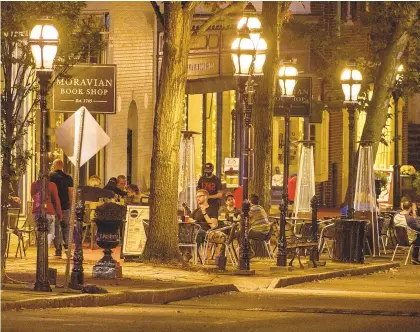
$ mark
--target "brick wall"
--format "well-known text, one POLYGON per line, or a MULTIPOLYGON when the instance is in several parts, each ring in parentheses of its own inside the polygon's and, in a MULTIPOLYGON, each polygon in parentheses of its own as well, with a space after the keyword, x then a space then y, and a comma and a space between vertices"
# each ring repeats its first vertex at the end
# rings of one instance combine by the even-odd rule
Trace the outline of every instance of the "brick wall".
POLYGON ((149 2, 106 2, 109 8, 111 25, 110 30, 109 63, 117 64, 117 96, 121 107, 117 110, 117 114, 108 116, 107 121, 107 132, 111 139, 106 148, 106 180, 119 174, 127 174, 127 140, 128 112, 130 105, 134 105, 137 111, 137 136, 137 143, 133 142, 133 175, 132 182, 138 184, 142 188, 148 188, 150 184, 150 168, 153 134, 152 135, 155 92, 154 55, 155 51, 154 41, 155 21, 155 15, 149 2))

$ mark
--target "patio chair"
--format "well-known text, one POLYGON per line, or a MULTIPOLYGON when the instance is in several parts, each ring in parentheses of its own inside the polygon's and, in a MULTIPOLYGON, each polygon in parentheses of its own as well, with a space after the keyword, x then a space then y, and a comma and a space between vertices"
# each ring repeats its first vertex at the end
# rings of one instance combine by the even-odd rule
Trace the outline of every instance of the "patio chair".
POLYGON ((15 256, 16 259, 19 251, 20 254, 20 258, 23 259, 22 252, 23 249, 23 254, 26 258, 26 250, 24 242, 24 234, 28 234, 33 231, 28 229, 25 224, 21 227, 19 227, 19 220, 20 208, 8 208, 7 215, 8 224, 7 225, 7 236, 8 234, 7 242, 7 246, 6 257, 8 257, 9 253, 11 237, 12 234, 17 236, 18 241, 15 256))
POLYGON ((193 252, 194 264, 197 264, 198 250, 197 237, 198 233, 201 228, 198 224, 193 223, 189 223, 181 222, 177 225, 179 225, 179 230, 178 234, 179 244, 178 244, 180 248, 188 248, 192 249, 193 252))
POLYGON ((233 247, 233 241, 235 237, 235 233, 239 223, 234 223, 230 225, 212 230, 209 230, 206 234, 202 256, 203 256, 202 262, 204 266, 207 259, 207 252, 210 247, 211 246, 215 247, 217 245, 225 245, 226 252, 231 262, 232 266, 236 266, 238 264, 238 260, 235 251, 233 247), (222 234, 224 236, 217 236, 222 234))
POLYGON ((278 221, 270 221, 270 227, 269 231, 264 239, 257 239, 249 238, 249 239, 251 243, 262 243, 263 247, 265 250, 269 258, 274 260, 275 259, 273 250, 271 247, 271 242, 270 244, 272 234, 274 234, 275 226, 277 222, 278 221))
POLYGON ((318 247, 319 253, 320 255, 326 247, 328 253, 328 257, 332 258, 332 248, 334 247, 335 237, 335 225, 334 223, 326 224, 324 220, 323 226, 324 225, 321 230, 318 247), (331 242, 331 247, 330 245, 331 242))
POLYGON ((420 234, 413 229, 400 226, 395 226, 394 229, 394 233, 397 243, 395 247, 391 261, 393 261, 397 250, 399 248, 403 250, 407 250, 407 254, 405 262, 405 265, 407 265, 408 260, 410 256, 411 250, 415 248, 416 247, 420 247, 420 246, 416 246, 412 243, 410 243, 408 236, 408 230, 409 230, 418 234, 420 234))

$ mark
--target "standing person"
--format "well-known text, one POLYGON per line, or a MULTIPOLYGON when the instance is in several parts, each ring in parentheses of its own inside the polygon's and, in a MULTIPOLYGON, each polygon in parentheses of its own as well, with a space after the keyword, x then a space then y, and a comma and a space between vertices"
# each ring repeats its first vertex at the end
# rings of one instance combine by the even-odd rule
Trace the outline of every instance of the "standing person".
POLYGON ((288 182, 288 197, 290 204, 294 204, 295 196, 297 181, 297 174, 295 173, 293 173, 289 179, 288 182))
MULTIPOLYGON (((48 241, 48 248, 50 248, 51 243, 55 237, 55 232, 56 224, 60 224, 63 218, 60 200, 56 184, 50 181, 49 180, 47 191, 48 195, 47 199, 46 216, 48 224, 48 233, 47 237, 48 241)), ((39 179, 35 181, 31 184, 31 194, 33 202, 33 206, 32 211, 34 220, 38 220, 41 215, 41 208, 42 204, 41 199, 42 193, 41 182, 41 178, 42 174, 40 174, 39 179)))
POLYGON ((213 163, 206 163, 204 169, 204 175, 200 177, 198 182, 197 189, 205 189, 208 193, 208 204, 213 207, 218 211, 220 202, 220 198, 222 197, 222 185, 221 181, 217 176, 213 174, 214 168, 213 163))
POLYGON ((58 191, 58 195, 60 200, 62 212, 62 223, 56 223, 55 232, 57 235, 54 240, 55 249, 56 249, 55 255, 61 258, 62 254, 62 247, 61 240, 59 235, 60 227, 61 226, 64 247, 66 251, 68 247, 69 225, 72 200, 73 186, 74 186, 72 177, 63 171, 64 165, 63 161, 59 159, 55 159, 53 163, 53 167, 54 171, 50 173, 50 181, 55 183, 58 191))
POLYGON ((414 204, 410 201, 407 200, 402 203, 402 211, 395 215, 394 220, 394 225, 403 227, 407 228, 407 233, 410 244, 415 244, 412 253, 412 264, 416 265, 420 265, 419 255, 420 239, 420 219, 417 217, 416 212, 417 209, 416 204, 414 204))

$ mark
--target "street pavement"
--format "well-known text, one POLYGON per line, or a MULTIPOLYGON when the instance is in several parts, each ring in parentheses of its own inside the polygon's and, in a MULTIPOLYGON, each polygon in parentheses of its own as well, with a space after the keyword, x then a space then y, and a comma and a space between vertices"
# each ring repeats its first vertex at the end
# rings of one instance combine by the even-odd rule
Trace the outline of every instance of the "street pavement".
MULTIPOLYGON (((354 291, 336 291, 309 289, 305 286, 295 286, 291 289, 280 289, 221 294, 171 303, 163 306, 126 304, 117 306, 96 308, 72 308, 6 312, 2 313, 2 331, 40 332, 57 330, 62 331, 82 331, 101 332, 105 329, 112 331, 239 331, 300 331, 357 331, 404 332, 419 331, 420 321, 420 296, 407 293, 383 293, 378 288, 376 292, 354 291)), ((351 289, 360 289, 363 282, 371 277, 372 281, 379 279, 377 275, 356 278, 345 286, 351 289)), ((330 280, 330 288, 341 288, 343 279, 330 280)))

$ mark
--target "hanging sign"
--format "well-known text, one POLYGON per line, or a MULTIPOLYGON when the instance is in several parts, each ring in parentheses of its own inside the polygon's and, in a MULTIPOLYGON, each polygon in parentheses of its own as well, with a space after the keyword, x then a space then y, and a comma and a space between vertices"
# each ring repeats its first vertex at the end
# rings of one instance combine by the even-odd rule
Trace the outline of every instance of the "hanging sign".
POLYGON ((145 229, 144 225, 148 226, 149 214, 149 206, 134 206, 127 205, 127 214, 126 221, 124 229, 124 239, 122 247, 122 257, 133 256, 141 256, 145 248, 147 238, 145 229))
MULTIPOLYGON (((290 114, 291 117, 308 117, 311 115, 312 93, 312 77, 298 77, 294 91, 294 97, 291 103, 290 114)), ((277 96, 275 102, 274 115, 283 117, 285 113, 284 106, 280 96, 277 96)))
MULTIPOLYGON (((74 110, 84 106, 92 113, 109 114, 116 114, 116 65, 75 65, 67 71, 64 77, 56 80, 53 86, 53 109, 57 112, 74 112, 74 110)), ((63 67, 58 66, 58 71, 63 67)))
POLYGON ((224 163, 224 171, 226 172, 239 171, 239 158, 230 158, 226 157, 224 163))

